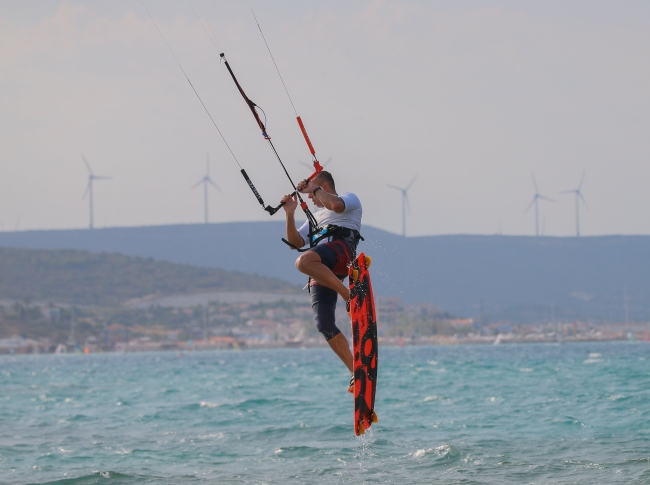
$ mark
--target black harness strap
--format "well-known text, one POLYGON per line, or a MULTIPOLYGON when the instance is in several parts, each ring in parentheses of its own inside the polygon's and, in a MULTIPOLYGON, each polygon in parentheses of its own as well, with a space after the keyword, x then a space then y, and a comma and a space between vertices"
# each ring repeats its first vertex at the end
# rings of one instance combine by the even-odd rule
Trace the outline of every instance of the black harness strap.
POLYGON ((320 232, 320 230, 312 231, 308 234, 309 242, 309 248, 299 248, 283 238, 282 241, 293 249, 297 250, 299 252, 305 252, 318 245, 318 243, 325 239, 330 237, 334 240, 343 240, 351 246, 356 252, 356 248, 359 242, 365 240, 358 231, 352 229, 334 225, 328 225, 322 233, 316 238, 312 240, 312 237, 320 232))

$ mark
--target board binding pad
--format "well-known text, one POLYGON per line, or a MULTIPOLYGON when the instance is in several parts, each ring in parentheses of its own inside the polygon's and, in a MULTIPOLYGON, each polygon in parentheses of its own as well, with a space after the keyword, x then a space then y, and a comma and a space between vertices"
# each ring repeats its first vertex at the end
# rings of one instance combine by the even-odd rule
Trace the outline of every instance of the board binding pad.
POLYGON ((357 436, 364 433, 378 419, 374 409, 377 375, 378 350, 377 329, 373 292, 368 269, 372 259, 361 252, 349 267, 350 313, 352 329, 353 364, 354 374, 354 431, 357 436))

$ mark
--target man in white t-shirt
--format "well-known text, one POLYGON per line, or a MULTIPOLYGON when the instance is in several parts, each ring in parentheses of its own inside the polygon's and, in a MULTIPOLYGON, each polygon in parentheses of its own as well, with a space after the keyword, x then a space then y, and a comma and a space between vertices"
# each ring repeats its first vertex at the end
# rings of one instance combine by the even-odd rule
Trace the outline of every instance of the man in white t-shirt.
POLYGON ((337 327, 335 321, 335 311, 338 294, 348 303, 350 296, 349 290, 343 283, 348 271, 348 267, 355 256, 362 216, 362 206, 357 196, 349 192, 337 194, 334 181, 330 173, 322 170, 312 181, 302 181, 296 186, 299 192, 306 194, 320 210, 313 214, 321 231, 310 235, 310 228, 307 221, 297 229, 294 216, 298 203, 297 196, 285 195, 282 200, 286 214, 286 240, 296 248, 301 248, 320 238, 316 245, 301 254, 296 261, 297 269, 309 276, 309 287, 317 328, 324 336, 330 346, 352 373, 353 369, 353 358, 346 338, 337 327))

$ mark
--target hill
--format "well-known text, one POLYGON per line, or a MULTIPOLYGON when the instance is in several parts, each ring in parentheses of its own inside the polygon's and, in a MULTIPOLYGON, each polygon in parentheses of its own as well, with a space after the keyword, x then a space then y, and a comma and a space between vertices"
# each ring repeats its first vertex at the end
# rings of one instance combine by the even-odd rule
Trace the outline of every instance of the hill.
POLYGON ((296 291, 300 288, 280 279, 215 268, 203 267, 111 253, 93 253, 83 250, 44 250, 9 248, 0 248, 0 298, 46 300, 88 305, 111 306, 118 305, 129 299, 155 294, 171 295, 215 291, 296 291))
MULTIPOLYGON (((493 322, 507 320, 515 322, 549 321, 553 316, 566 320, 585 318, 604 322, 625 320, 625 306, 630 320, 650 321, 650 236, 608 236, 575 238, 459 235, 449 236, 402 237, 371 227, 364 227, 362 232, 366 240, 359 248, 373 256, 373 284, 378 295, 400 296, 408 302, 429 302, 448 312, 493 322)), ((295 254, 280 241, 284 223, 274 222, 235 223, 72 230, 10 232, 0 233, 0 246, 39 248, 74 248, 95 251, 107 251, 201 266, 248 272, 279 278, 297 284, 304 284, 305 279, 294 267, 295 254)))

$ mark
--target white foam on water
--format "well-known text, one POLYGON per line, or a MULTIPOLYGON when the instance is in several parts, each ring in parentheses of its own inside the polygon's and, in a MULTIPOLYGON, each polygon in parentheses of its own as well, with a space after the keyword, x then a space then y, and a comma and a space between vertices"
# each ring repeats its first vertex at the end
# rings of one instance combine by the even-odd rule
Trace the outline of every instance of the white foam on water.
POLYGON ((212 408, 216 408, 222 406, 222 404, 220 403, 213 403, 205 401, 201 401, 200 403, 200 407, 212 408))
POLYGON ((201 439, 222 439, 226 438, 227 434, 223 432, 220 432, 216 433, 211 433, 204 435, 199 435, 198 438, 201 439))
POLYGON ((434 448, 423 449, 419 449, 409 455, 414 458, 422 458, 428 454, 433 453, 439 456, 443 456, 448 454, 451 450, 451 445, 446 443, 434 448))
POLYGON ((433 451, 433 448, 429 448, 431 449, 420 449, 412 453, 411 456, 415 458, 420 458, 424 457, 427 453, 429 453, 433 451))
POLYGON ((533 369, 531 368, 520 368, 519 371, 522 372, 533 372, 533 369))

